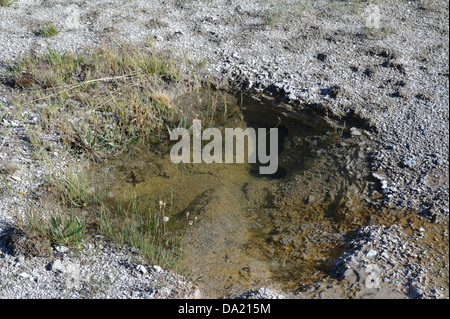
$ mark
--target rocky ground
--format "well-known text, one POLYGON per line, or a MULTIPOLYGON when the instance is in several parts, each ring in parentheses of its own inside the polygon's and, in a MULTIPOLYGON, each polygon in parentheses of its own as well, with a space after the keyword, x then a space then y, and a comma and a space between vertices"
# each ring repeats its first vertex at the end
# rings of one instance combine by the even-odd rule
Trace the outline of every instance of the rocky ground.
MULTIPOLYGON (((242 88, 253 94, 267 94, 287 101, 286 112, 316 112, 361 129, 376 146, 370 153, 374 180, 378 186, 380 211, 349 245, 349 249, 338 261, 334 277, 347 280, 345 286, 332 280, 295 295, 258 288, 242 295, 247 298, 295 297, 300 298, 448 298, 448 153, 449 149, 448 80, 448 1, 341 1, 244 1, 238 0, 216 1, 78 1, 22 0, 9 7, 0 7, 0 64, 3 75, 8 65, 22 56, 46 51, 46 42, 62 51, 76 51, 106 43, 127 40, 137 42, 151 38, 156 48, 206 63, 205 75, 210 75, 218 88, 242 88), (51 22, 61 30, 59 35, 45 40, 37 34, 41 27, 51 22)), ((103 298, 178 297, 202 296, 196 288, 156 267, 144 267, 130 257, 130 251, 118 252, 104 244, 100 250, 94 242, 83 257, 57 252, 55 260, 27 259, 11 256, 3 247, 0 258, 0 298, 99 297, 103 298)), ((23 204, 18 192, 36 187, 44 173, 33 159, 24 134, 24 125, 11 116, 11 88, 1 84, 0 89, 0 162, 3 172, 8 171, 13 192, 0 188, 0 220, 7 221, 11 210, 20 210, 23 204)))

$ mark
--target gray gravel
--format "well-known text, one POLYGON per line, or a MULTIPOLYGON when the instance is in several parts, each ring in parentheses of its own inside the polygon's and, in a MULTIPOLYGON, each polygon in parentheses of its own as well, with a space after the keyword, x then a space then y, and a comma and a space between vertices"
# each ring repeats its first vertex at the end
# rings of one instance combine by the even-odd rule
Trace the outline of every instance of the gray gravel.
POLYGON ((157 266, 150 266, 135 262, 137 257, 132 251, 120 251, 101 243, 97 240, 86 247, 83 253, 74 255, 69 252, 61 253, 55 249, 52 259, 41 257, 28 258, 10 255, 5 247, 1 247, 0 260, 1 277, 0 282, 0 298, 27 299, 83 298, 106 299, 156 299, 179 298, 198 298, 202 296, 200 290, 181 276, 172 273, 157 266))
MULTIPOLYGON (((289 102, 293 111, 309 108, 363 129, 378 146, 372 154, 374 181, 383 197, 379 204, 395 212, 405 210, 413 211, 431 224, 429 232, 434 235, 432 226, 448 228, 449 91, 448 46, 448 1, 385 1, 379 5, 379 27, 372 31, 366 28, 366 19, 371 12, 366 1, 361 1, 360 7, 351 9, 347 4, 354 2, 306 1, 243 1, 239 0, 189 1, 80 1, 20 0, 9 8, 0 7, 0 66, 5 70, 5 65, 20 57, 46 51, 46 41, 36 34, 44 24, 52 23, 63 31, 47 42, 62 51, 76 51, 106 43, 124 40, 136 42, 151 39, 156 48, 196 60, 208 60, 204 75, 212 75, 217 86, 244 88, 254 94, 266 93, 289 102)), ((438 261, 407 256, 425 257, 434 246, 416 241, 418 230, 406 222, 398 227, 369 226, 362 230, 338 263, 336 272, 350 282, 346 288, 318 284, 302 294, 292 295, 258 289, 243 293, 242 297, 347 298, 351 297, 434 298, 448 297, 448 276, 441 281, 435 280, 440 272, 448 273, 448 245, 444 246, 438 261), (363 274, 371 274, 368 265, 375 265, 383 278, 381 288, 367 291, 363 274)), ((129 252, 119 252, 105 246, 93 255, 88 248, 85 256, 70 257, 66 252, 54 261, 39 258, 26 260, 10 256, 3 247, 0 256, 0 298, 47 298, 96 296, 102 298, 171 298, 177 295, 202 296, 194 287, 176 280, 166 279, 166 290, 156 283, 161 276, 151 268, 145 267, 147 273, 129 258, 129 252)), ((0 164, 12 171, 10 184, 16 193, 38 186, 45 173, 32 158, 30 149, 24 141, 24 123, 18 123, 11 116, 8 88, 0 85, 0 164)), ((21 199, 0 188, 0 220, 10 220, 8 211, 21 209, 21 199)), ((436 233, 436 242, 448 241, 448 232, 436 233)))

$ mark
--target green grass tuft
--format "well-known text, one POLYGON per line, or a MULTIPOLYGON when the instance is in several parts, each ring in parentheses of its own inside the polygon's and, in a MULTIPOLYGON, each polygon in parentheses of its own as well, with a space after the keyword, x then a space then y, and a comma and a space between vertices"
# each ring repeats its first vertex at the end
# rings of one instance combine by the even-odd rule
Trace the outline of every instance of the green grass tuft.
POLYGON ((103 235, 112 240, 118 247, 127 246, 131 246, 138 250, 140 254, 144 259, 146 263, 152 265, 156 264, 164 268, 181 270, 182 264, 180 246, 182 235, 168 215, 165 210, 166 206, 165 203, 159 205, 159 211, 153 211, 149 208, 143 208, 142 205, 146 205, 145 201, 135 197, 125 205, 116 203, 112 209, 102 205, 100 227, 100 229, 103 235))
POLYGON ((39 35, 40 35, 45 38, 48 38, 53 37, 59 34, 60 32, 57 27, 53 25, 48 25, 50 26, 45 26, 39 31, 39 35))
POLYGON ((10 7, 11 5, 17 1, 18 0, 0 0, 0 7, 10 7))

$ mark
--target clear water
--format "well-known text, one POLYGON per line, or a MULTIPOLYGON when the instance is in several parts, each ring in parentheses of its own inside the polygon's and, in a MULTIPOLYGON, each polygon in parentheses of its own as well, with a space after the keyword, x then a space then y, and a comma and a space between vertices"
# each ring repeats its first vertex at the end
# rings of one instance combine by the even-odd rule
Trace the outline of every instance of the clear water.
POLYGON ((122 202, 127 202, 134 196, 145 198, 149 208, 157 210, 159 200, 167 202, 167 214, 185 228, 183 240, 183 260, 191 269, 205 295, 216 298, 260 287, 267 287, 296 290, 326 275, 338 255, 343 252, 347 240, 356 230, 367 222, 372 207, 366 201, 368 183, 364 159, 360 155, 364 144, 359 137, 347 136, 345 132, 329 125, 319 115, 278 112, 264 103, 247 98, 235 105, 237 111, 221 126, 226 127, 279 127, 279 170, 272 176, 259 175, 254 164, 173 164, 168 153, 173 143, 167 142, 152 147, 139 149, 110 160, 95 171, 98 176, 108 176, 102 183, 110 197, 122 202), (186 224, 186 211, 192 225, 186 224))

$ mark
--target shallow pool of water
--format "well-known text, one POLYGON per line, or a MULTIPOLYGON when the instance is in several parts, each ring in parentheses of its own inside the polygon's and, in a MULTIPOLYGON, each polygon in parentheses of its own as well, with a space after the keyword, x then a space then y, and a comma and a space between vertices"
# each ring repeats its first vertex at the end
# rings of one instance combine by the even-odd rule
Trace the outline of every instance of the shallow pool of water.
POLYGON ((95 174, 98 178, 107 176, 98 184, 108 191, 108 196, 120 202, 127 202, 134 196, 144 199, 150 209, 158 210, 159 200, 166 202, 169 217, 178 221, 181 228, 185 227, 182 246, 184 263, 190 267, 205 295, 213 298, 235 294, 250 288, 267 287, 296 290, 327 275, 336 257, 343 252, 347 241, 357 229, 366 224, 372 208, 366 195, 370 182, 366 167, 365 153, 368 147, 362 136, 349 135, 344 125, 332 127, 321 117, 313 114, 280 112, 270 106, 270 102, 261 102, 246 96, 234 106, 237 110, 221 127, 279 127, 279 169, 273 176, 260 175, 256 165, 247 163, 175 164, 171 161, 169 152, 173 142, 168 141, 149 147, 138 149, 110 160, 95 169, 95 174))

